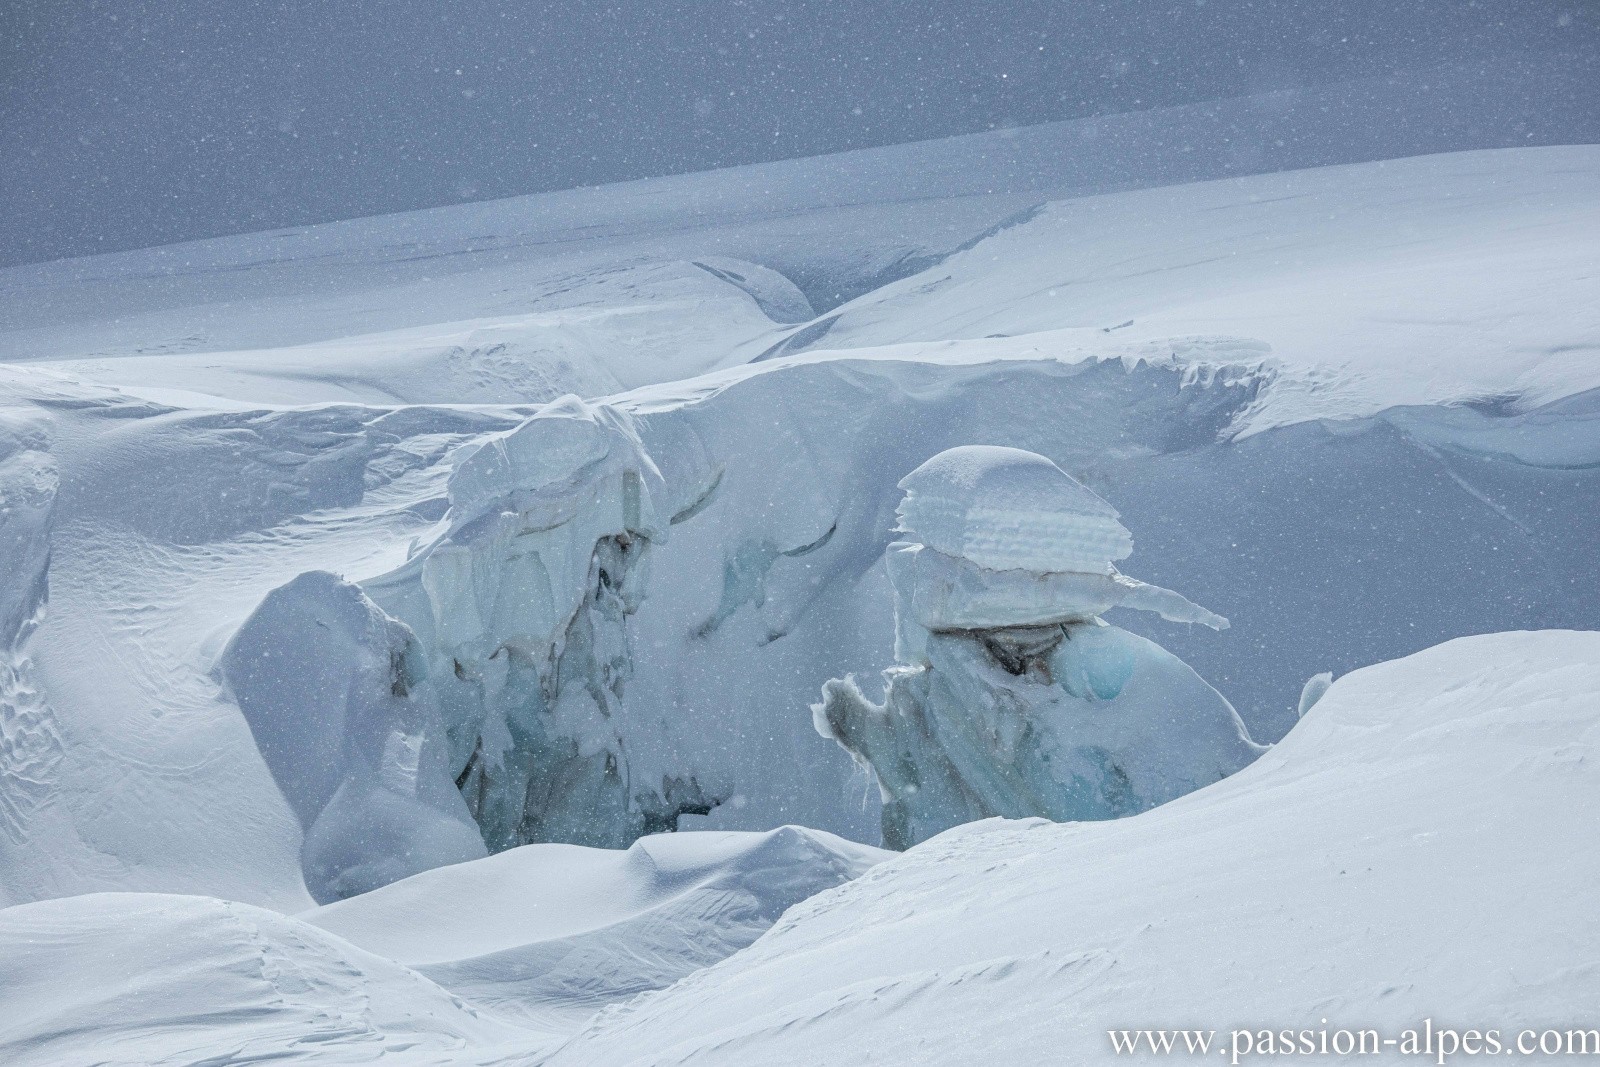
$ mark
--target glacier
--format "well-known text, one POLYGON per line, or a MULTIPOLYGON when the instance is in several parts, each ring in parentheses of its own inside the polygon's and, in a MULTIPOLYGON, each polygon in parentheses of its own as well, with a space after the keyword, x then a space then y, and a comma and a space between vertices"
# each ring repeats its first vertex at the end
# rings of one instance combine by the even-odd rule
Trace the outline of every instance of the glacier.
MULTIPOLYGON (((1036 451, 1117 506, 1139 537, 1136 574, 1212 606, 1232 621, 1226 639, 1155 613, 1109 608, 1108 622, 1166 648, 1227 697, 1255 739, 1273 742, 1293 725, 1304 682, 1476 630, 1593 624, 1585 605, 1600 596, 1583 531, 1598 520, 1595 378, 1575 222, 1592 214, 1590 149, 1554 148, 1430 157, 1065 200, 844 307, 823 340, 781 356, 575 402, 539 422, 603 423, 610 463, 633 469, 655 513, 652 537, 625 534, 622 473, 573 482, 570 555, 539 554, 569 582, 547 621, 510 621, 486 648, 463 647, 460 678, 423 578, 451 559, 473 561, 474 582, 497 583, 499 518, 452 526, 474 504, 450 483, 465 457, 538 415, 546 404, 354 404, 345 378, 320 386, 301 361, 250 372, 291 401, 230 400, 239 367, 213 354, 182 353, 184 382, 137 380, 141 356, 17 362, 3 383, 8 403, 48 426, 70 479, 52 524, 51 609, 28 642, 34 680, 50 710, 49 779, 18 823, 5 876, 12 901, 112 888, 213 893, 283 908, 304 900, 304 825, 219 680, 216 658, 267 593, 312 569, 342 575, 417 637, 446 732, 447 775, 470 777, 509 750, 579 769, 573 813, 604 806, 613 816, 577 829, 505 775, 464 796, 491 849, 537 838, 623 845, 645 827, 759 830, 794 822, 869 841, 882 833, 878 792, 842 749, 815 734, 808 709, 829 677, 874 678, 895 663, 893 597, 885 564, 901 477, 942 449, 981 442, 1036 451), (505 638, 519 636, 571 711, 554 740, 507 741, 470 674, 505 638), (1111 269, 1133 212, 1149 219, 1147 258, 1118 284, 1166 317, 1141 340, 1109 286, 1084 280, 1051 299, 1029 289, 1059 244, 1066 209, 1089 271, 1111 269), (1329 340, 1269 313, 1267 285, 1318 299, 1329 340), (1294 272, 1272 267, 1299 212, 1340 212, 1347 225, 1302 227, 1294 272), (1460 287, 1458 263, 1487 255, 1509 265, 1493 295, 1460 287), (1353 285, 1367 256, 1408 262, 1382 289, 1353 285), (1491 312, 1518 330, 1490 344, 1469 325, 1491 312), (1416 351, 1435 351, 1438 374, 1393 376, 1416 351), (613 587, 583 603, 597 550, 613 587), (1388 322, 1398 301, 1415 317, 1402 336, 1388 322), (1350 299, 1328 303, 1331 276, 1350 299), (1225 220, 1259 218, 1259 234, 1225 220)), ((805 326, 773 321, 740 289, 734 294, 767 323, 731 360, 752 359, 805 326)), ((170 279, 168 301, 204 300, 231 270, 170 279)), ((603 272, 551 300, 610 302, 620 275, 603 272)), ((151 266, 131 253, 105 263, 124 301, 151 266)), ((597 248, 538 245, 577 272, 597 248)), ((265 294, 286 283, 285 262, 252 271, 265 294)), ((445 583, 471 620, 489 598, 445 583)), ((526 662, 496 699, 534 692, 526 662)), ((483 662, 483 685, 498 686, 511 651, 483 662)), ((490 282, 474 253, 457 281, 490 282)), ((548 494, 537 461, 515 475, 548 494)), ((656 311, 677 322, 685 306, 665 300, 656 311)), ((66 284, 48 270, 29 285, 66 284)))
MULTIPOLYGON (((1253 1003, 1263 984, 1210 964, 1242 953, 1258 976, 1347 949, 1376 914, 1430 914, 1417 886, 1455 884, 1456 928, 1507 930, 1492 952, 1517 963, 1517 985, 1427 921, 1381 927, 1381 951, 1284 984, 1286 1017, 1341 995, 1356 1006, 1509 1005, 1530 1021, 1537 997, 1593 993, 1583 929, 1581 847, 1593 649, 1600 590, 1592 533, 1600 522, 1600 297, 1594 272, 1600 157, 1593 145, 1493 148, 1439 126, 1398 159, 1353 127, 1326 157, 1313 155, 1256 99, 520 199, 0 271, 0 937, 0 1058, 55 1064, 125 1034, 133 1057, 184 1064, 245 1050, 311 1062, 638 1062, 847 1058, 846 1033, 890 1034, 902 1018, 937 1036, 941 1005, 973 1033, 1014 1018, 1018 1057, 1053 1055, 1063 1003, 1087 1021, 1106 1003, 1148 1006, 1152 1024, 1194 987, 1253 1003), (1195 122, 1263 138, 1266 173, 1184 145, 1195 122), (1032 453, 1008 469, 966 461, 912 475, 932 457, 976 447, 1032 453), (837 713, 823 737, 811 709, 826 684, 837 713), (1256 925, 1260 944, 1200 937, 1256 925), (1045 958, 1007 937, 1036 924, 1045 958), (1165 160, 1142 178, 1122 150, 1165 160), (138 974, 169 995, 134 1003, 138 974), (989 815, 1064 821, 955 824, 989 815)), ((980 1058, 949 1034, 949 1058, 980 1058)))

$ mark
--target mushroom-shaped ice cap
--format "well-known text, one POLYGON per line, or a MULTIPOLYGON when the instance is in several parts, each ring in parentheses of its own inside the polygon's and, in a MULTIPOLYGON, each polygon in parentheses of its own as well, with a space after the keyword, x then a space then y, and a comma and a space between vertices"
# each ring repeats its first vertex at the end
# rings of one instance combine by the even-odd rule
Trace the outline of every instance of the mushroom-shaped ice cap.
POLYGON ((1110 574, 1113 562, 1130 555, 1133 540, 1113 507, 1045 457, 1029 451, 1000 446, 960 446, 934 455, 898 483, 906 494, 898 509, 899 531, 933 549, 991 569, 1110 574))

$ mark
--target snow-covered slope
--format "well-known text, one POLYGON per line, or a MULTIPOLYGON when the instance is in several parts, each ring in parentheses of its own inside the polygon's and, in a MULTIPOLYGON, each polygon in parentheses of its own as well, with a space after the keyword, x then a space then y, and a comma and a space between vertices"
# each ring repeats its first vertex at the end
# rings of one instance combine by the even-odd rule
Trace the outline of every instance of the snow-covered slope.
POLYGON ((588 396, 730 365, 744 346, 768 347, 789 331, 778 329, 921 270, 1050 200, 1092 193, 1447 151, 1592 141, 1598 127, 1581 106, 1584 71, 1510 66, 1486 70, 1442 71, 1015 129, 936 141, 234 237, 0 271, 0 359, 67 361, 69 373, 98 381, 199 392, 258 403, 537 402, 570 390, 588 396))
POLYGON ((1199 335, 1230 335, 1263 343, 1278 377, 1240 428, 1249 432, 1311 419, 1368 416, 1389 407, 1511 397, 1531 406, 1600 386, 1600 262, 1594 234, 1600 233, 1600 175, 1593 147, 1419 157, 1368 165, 1323 168, 1056 202, 921 274, 893 283, 835 311, 821 346, 850 348, 1027 335, 1035 348, 1066 350, 1101 332, 1133 346, 1199 335))
POLYGON ((1534 631, 1464 639, 1342 677, 1281 744, 1246 771, 1153 811, 1111 823, 984 822, 961 827, 800 906, 750 949, 665 991, 603 1014, 543 1064, 915 1064, 1111 1062, 1111 1028, 1220 1030, 1219 1049, 1232 1029, 1376 1029, 1388 1039, 1413 1026, 1499 1028, 1508 1046, 1519 1029, 1584 1023, 1600 993, 1600 931, 1591 920, 1599 864, 1589 844, 1591 814, 1600 795, 1600 634, 1534 631))

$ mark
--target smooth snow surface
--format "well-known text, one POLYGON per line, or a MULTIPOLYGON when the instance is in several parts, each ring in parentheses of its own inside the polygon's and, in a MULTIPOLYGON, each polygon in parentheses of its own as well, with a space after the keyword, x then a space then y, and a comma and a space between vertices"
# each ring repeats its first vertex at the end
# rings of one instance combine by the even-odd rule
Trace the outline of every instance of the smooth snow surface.
POLYGON ((1589 1017, 1600 994, 1600 929, 1591 920, 1600 863, 1587 843, 1600 785, 1600 633, 1532 632, 1467 638, 1344 676, 1281 743, 1246 771, 1130 820, 1101 823, 983 822, 953 830, 800 907, 750 949, 665 991, 599 1017, 543 1065, 904 1064, 1114 1062, 1108 1028, 1209 1028, 1375 1027, 1388 1037, 1431 1016, 1436 1026, 1563 1027, 1589 1017))

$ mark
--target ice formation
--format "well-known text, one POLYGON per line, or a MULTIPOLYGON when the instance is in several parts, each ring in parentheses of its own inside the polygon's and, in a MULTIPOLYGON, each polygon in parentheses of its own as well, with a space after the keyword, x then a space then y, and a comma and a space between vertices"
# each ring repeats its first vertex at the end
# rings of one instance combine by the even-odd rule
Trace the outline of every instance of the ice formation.
POLYGON ((426 677, 425 661, 411 629, 384 614, 358 587, 326 572, 312 571, 271 592, 229 643, 221 662, 222 676, 250 726, 263 757, 305 830, 301 863, 308 891, 319 903, 342 899, 436 866, 482 857, 486 850, 448 770, 442 722, 426 677))
POLYGON ((570 397, 548 405, 514 430, 490 437, 458 462, 449 482, 449 509, 439 536, 397 571, 364 584, 375 600, 416 629, 445 718, 451 771, 492 852, 528 842, 553 841, 624 848, 643 833, 674 829, 679 814, 707 812, 717 799, 698 778, 652 774, 634 760, 620 701, 633 666, 626 620, 640 606, 651 545, 665 539, 672 517, 666 483, 640 441, 629 414, 570 397))
POLYGON ((885 563, 895 599, 897 665, 886 672, 886 702, 874 705, 849 678, 827 682, 813 722, 876 776, 882 798, 885 846, 904 849, 954 825, 988 816, 1043 816, 1060 821, 1113 818, 1140 812, 1235 772, 1261 753, 1230 704, 1182 662, 1150 641, 1103 622, 1099 615, 1116 606, 1152 611, 1170 620, 1226 628, 1226 620, 1165 589, 1122 576, 1113 563, 1131 553, 1132 540, 1113 507, 1041 455, 1008 447, 964 446, 942 451, 903 479, 899 531, 909 539, 889 545, 885 563))

